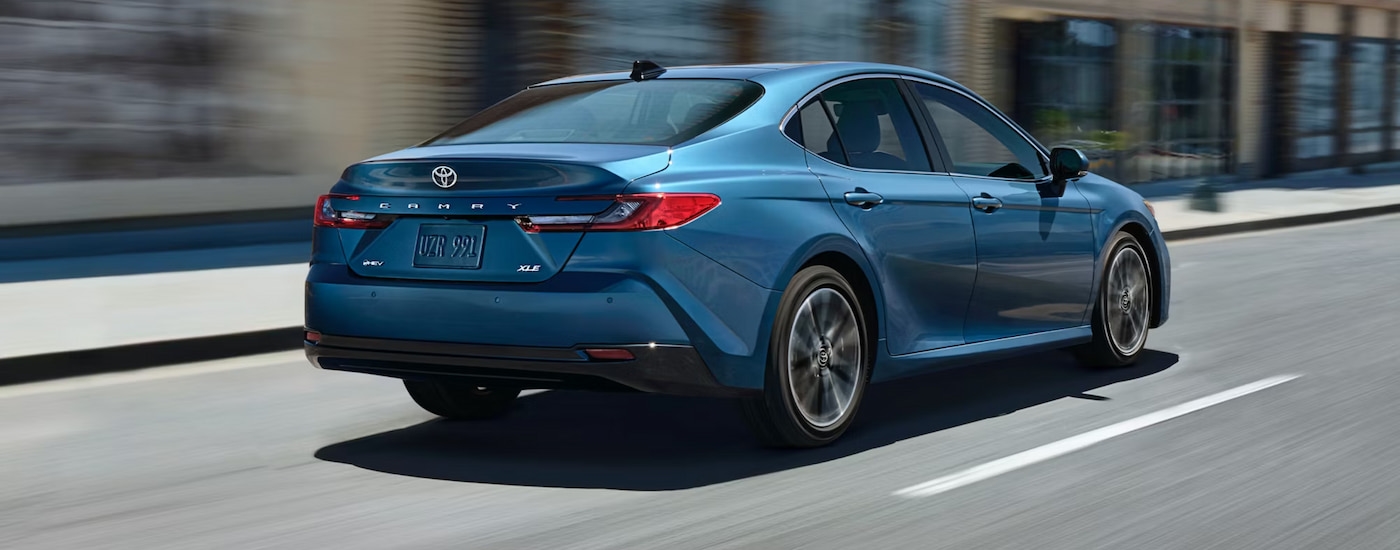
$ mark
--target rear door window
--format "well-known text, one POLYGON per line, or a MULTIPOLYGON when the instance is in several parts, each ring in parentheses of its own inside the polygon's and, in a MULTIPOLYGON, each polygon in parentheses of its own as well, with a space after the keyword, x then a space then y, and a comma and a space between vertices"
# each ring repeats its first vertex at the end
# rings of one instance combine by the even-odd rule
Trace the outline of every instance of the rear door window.
POLYGON ((856 168, 930 172, 930 163, 927 152, 910 107, 904 99, 895 81, 883 78, 870 78, 840 84, 822 92, 820 97, 829 107, 835 118, 835 127, 846 156, 848 165, 856 168))
POLYGON ((789 137, 813 153, 839 164, 846 164, 847 160, 825 108, 819 98, 810 101, 789 120, 785 129, 789 137))

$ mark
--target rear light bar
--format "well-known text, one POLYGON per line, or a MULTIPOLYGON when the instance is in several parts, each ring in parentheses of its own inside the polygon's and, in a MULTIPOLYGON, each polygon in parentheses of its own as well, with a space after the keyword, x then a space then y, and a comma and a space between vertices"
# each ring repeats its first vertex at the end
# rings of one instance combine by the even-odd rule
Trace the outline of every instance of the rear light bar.
POLYGON ((380 229, 388 226, 393 220, 393 216, 349 210, 335 210, 330 201, 334 199, 353 201, 357 201, 361 198, 356 195, 323 195, 318 198, 315 209, 314 226, 319 227, 354 229, 380 229))
POLYGON ((519 225, 529 233, 572 231, 638 231, 671 229, 687 224, 718 206, 721 201, 717 195, 698 193, 654 193, 650 194, 635 194, 599 197, 566 197, 558 200, 614 200, 613 204, 601 213, 594 215, 524 216, 517 218, 519 225))

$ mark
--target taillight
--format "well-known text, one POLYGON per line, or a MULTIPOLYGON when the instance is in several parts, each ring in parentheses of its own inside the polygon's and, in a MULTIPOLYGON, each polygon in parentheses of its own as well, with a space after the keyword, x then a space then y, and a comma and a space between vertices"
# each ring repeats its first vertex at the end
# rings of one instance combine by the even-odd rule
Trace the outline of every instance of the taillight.
POLYGON ((516 219, 520 226, 528 232, 535 233, 545 231, 636 231, 669 229, 681 226, 696 219, 719 205, 721 201, 717 195, 697 193, 657 193, 622 195, 611 197, 591 197, 563 198, 559 200, 614 200, 613 204, 601 213, 595 215, 525 216, 516 219))
POLYGON ((349 210, 336 210, 331 203, 332 199, 355 201, 361 200, 359 196, 351 195, 322 195, 317 200, 314 219, 314 225, 318 227, 324 227, 354 229, 378 229, 386 227, 392 222, 392 216, 349 210))

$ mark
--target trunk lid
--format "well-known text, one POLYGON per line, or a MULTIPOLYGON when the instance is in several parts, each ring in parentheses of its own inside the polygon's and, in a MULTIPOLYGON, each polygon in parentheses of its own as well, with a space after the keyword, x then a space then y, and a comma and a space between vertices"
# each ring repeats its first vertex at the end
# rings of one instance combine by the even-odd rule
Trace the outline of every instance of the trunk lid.
POLYGON ((669 148, 651 146, 578 144, 504 144, 425 147, 406 150, 350 166, 332 190, 331 208, 391 217, 393 223, 382 229, 338 229, 352 271, 360 276, 420 280, 527 283, 544 281, 562 269, 582 236, 582 232, 528 233, 514 220, 521 215, 564 215, 597 214, 612 205, 611 196, 621 193, 632 180, 664 170, 670 163, 669 148), (599 200, 556 200, 561 197, 598 196, 599 200))

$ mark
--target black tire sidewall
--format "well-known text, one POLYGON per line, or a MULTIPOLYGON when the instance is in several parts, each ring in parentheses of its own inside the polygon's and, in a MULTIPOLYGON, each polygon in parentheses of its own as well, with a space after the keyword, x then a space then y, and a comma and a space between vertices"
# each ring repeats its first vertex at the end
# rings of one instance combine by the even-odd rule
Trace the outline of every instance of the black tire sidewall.
POLYGON ((836 270, 823 266, 812 266, 795 275, 778 308, 771 341, 765 393, 770 412, 783 414, 782 422, 799 431, 807 445, 820 445, 836 439, 847 430, 855 418, 871 376, 874 338, 869 334, 864 309, 853 288, 836 270), (787 361, 790 333, 801 305, 809 295, 823 288, 835 290, 849 303, 856 318, 861 336, 861 367, 851 404, 844 418, 831 426, 820 428, 813 425, 799 411, 791 390, 787 361))
POLYGON ((1155 299, 1155 283, 1152 277, 1152 270, 1144 249, 1135 237, 1129 233, 1120 231, 1116 235, 1105 256, 1098 293, 1097 305, 1094 312, 1093 332, 1095 352, 1102 362, 1112 365, 1126 365, 1134 362, 1146 347, 1145 343, 1132 355, 1124 355, 1113 342, 1107 326, 1107 310, 1114 302, 1109 295, 1109 282, 1113 261, 1124 248, 1132 248, 1139 257, 1144 267, 1148 286, 1147 293, 1149 316, 1151 311, 1151 300, 1155 299))

